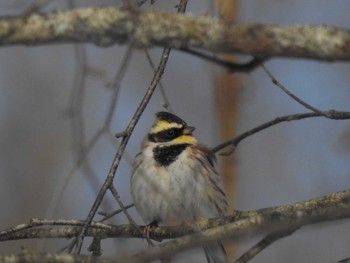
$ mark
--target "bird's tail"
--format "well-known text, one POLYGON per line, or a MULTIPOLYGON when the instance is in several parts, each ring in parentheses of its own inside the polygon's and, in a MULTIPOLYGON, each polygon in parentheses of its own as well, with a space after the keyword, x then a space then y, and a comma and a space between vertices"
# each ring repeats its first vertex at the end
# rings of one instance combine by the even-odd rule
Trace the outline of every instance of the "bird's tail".
POLYGON ((215 243, 217 244, 212 244, 207 246, 203 246, 203 247, 207 260, 208 263, 228 263, 229 261, 225 250, 222 243, 220 242, 215 243))

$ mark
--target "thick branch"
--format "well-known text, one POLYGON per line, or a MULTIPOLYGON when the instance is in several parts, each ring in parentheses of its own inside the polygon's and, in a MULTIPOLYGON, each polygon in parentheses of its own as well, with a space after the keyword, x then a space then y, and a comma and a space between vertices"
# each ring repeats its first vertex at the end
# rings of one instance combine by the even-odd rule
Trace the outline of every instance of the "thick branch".
POLYGON ((131 41, 137 47, 143 48, 154 46, 160 46, 180 49, 198 48, 219 53, 233 53, 248 54, 258 57, 285 57, 306 58, 331 61, 332 60, 350 60, 350 31, 326 25, 319 26, 312 25, 296 26, 279 26, 252 24, 236 24, 226 23, 203 15, 195 16, 148 11, 131 10, 112 8, 83 8, 67 11, 56 11, 44 14, 33 14, 29 16, 5 17, 0 17, 0 45, 4 46, 11 45, 32 45, 66 43, 94 43, 100 46, 107 46, 115 44, 124 44, 131 41))
POLYGON ((252 213, 247 217, 228 224, 211 229, 205 230, 192 235, 188 235, 165 243, 121 260, 118 262, 139 263, 143 263, 148 262, 165 257, 170 257, 175 254, 186 249, 197 246, 204 243, 209 243, 219 239, 231 239, 236 240, 241 237, 259 233, 279 231, 282 232, 295 229, 305 225, 344 218, 350 217, 350 190, 336 193, 320 198, 281 207, 258 210, 252 213))
MULTIPOLYGON (((350 190, 346 190, 316 199, 300 202, 290 205, 268 208, 245 212, 235 212, 234 214, 223 219, 207 220, 203 220, 194 224, 174 227, 160 227, 154 231, 154 235, 161 236, 165 238, 186 235, 184 236, 139 253, 129 258, 125 258, 119 262, 147 262, 177 253, 179 251, 218 239, 225 238, 236 239, 240 237, 263 232, 284 231, 292 230, 305 225, 331 220, 346 218, 350 217, 350 190), (189 235, 192 231, 197 233, 189 235)), ((36 219, 27 225, 26 224, 18 226, 0 233, 2 240, 9 240, 11 236, 16 235, 18 231, 27 232, 30 225, 34 226, 61 225, 65 226, 69 224, 81 226, 85 223, 82 221, 66 220, 45 220, 41 221, 36 219)), ((114 226, 97 223, 93 223, 89 230, 96 228, 95 230, 101 231, 98 238, 103 238, 109 236, 109 231, 120 231, 119 236, 125 236, 134 234, 139 235, 132 226, 114 226)), ((22 256, 16 257, 16 261, 10 262, 37 262, 37 255, 32 255, 33 257, 23 258, 22 256)), ((9 262, 9 257, 0 257, 0 262, 9 262)), ((64 260, 52 258, 51 262, 65 262, 64 260)), ((49 234, 52 229, 41 229, 49 234)), ((77 257, 77 259, 85 260, 88 258, 82 257, 77 257)), ((44 262, 45 256, 39 256, 44 258, 39 262, 44 262)), ((106 260, 100 262, 110 262, 106 260)), ((80 261, 83 262, 90 262, 92 261, 80 261)), ((96 262, 100 260, 95 258, 96 262)), ((94 256, 90 259, 94 260, 94 256)))
MULTIPOLYGON (((319 198, 295 203, 294 204, 248 211, 234 211, 233 214, 224 218, 210 219, 203 219, 194 223, 190 223, 178 226, 167 227, 163 226, 152 230, 151 237, 155 239, 164 239, 180 237, 208 229, 212 229, 232 223, 235 224, 241 220, 247 220, 252 223, 252 227, 255 225, 260 226, 266 230, 266 226, 274 222, 295 227, 312 223, 320 222, 324 220, 341 218, 350 216, 350 189, 319 198), (344 214, 343 211, 349 212, 344 214), (260 218, 264 218, 263 222, 260 218), (293 226, 295 222, 297 226, 293 226)), ((33 219, 27 224, 23 224, 0 232, 0 241, 34 238, 70 238, 76 236, 84 224, 83 220, 55 220, 33 219)), ((132 224, 125 225, 113 225, 96 222, 92 222, 91 226, 88 227, 86 235, 100 238, 131 237, 144 237, 132 224)), ((141 230, 145 226, 140 226, 141 230)), ((239 230, 238 233, 243 233, 239 230)))

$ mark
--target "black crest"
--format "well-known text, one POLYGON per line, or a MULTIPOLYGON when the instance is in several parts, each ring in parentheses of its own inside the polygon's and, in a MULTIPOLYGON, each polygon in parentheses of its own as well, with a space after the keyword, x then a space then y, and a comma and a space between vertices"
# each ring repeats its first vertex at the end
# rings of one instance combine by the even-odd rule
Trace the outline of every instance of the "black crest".
POLYGON ((171 113, 167 112, 158 112, 157 114, 156 112, 156 117, 160 119, 160 120, 164 120, 170 123, 173 122, 186 126, 186 122, 177 116, 171 113))

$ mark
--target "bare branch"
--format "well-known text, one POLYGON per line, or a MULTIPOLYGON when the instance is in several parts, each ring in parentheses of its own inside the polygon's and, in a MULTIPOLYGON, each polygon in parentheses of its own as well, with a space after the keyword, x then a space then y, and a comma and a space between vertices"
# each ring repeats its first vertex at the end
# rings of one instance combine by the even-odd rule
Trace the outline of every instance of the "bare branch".
POLYGON ((349 30, 324 25, 320 26, 311 25, 295 26, 279 26, 255 24, 247 24, 227 23, 204 15, 196 16, 166 13, 155 11, 142 11, 134 9, 120 9, 109 7, 105 8, 84 8, 65 11, 56 11, 44 14, 35 13, 28 16, 0 17, 0 46, 17 45, 37 45, 53 43, 94 43, 100 46, 109 46, 115 44, 124 44, 131 41, 136 47, 143 48, 158 46, 181 49, 186 48, 197 48, 218 53, 232 53, 249 54, 255 57, 284 57, 305 58, 329 61, 350 59, 350 34, 349 30))
MULTIPOLYGON (((305 225, 317 223, 325 221, 346 218, 350 217, 350 190, 345 190, 340 192, 335 193, 319 198, 287 205, 242 212, 238 211, 234 211, 232 215, 223 218, 209 219, 203 219, 194 223, 190 223, 178 226, 166 227, 161 226, 151 231, 151 237, 155 240, 180 237, 179 238, 160 245, 157 248, 142 252, 120 262, 147 262, 161 257, 165 255, 171 255, 182 250, 219 239, 235 239, 242 236, 267 232, 287 233, 305 225)), ((78 220, 48 220, 34 219, 27 224, 23 224, 0 232, 0 241, 34 238, 70 238, 79 235, 81 229, 84 225, 84 221, 78 220)), ((115 225, 105 224, 98 222, 92 222, 85 234, 100 239, 122 237, 142 237, 143 235, 132 224, 124 225, 115 225)), ((140 230, 145 226, 139 226, 140 230)))
POLYGON ((188 235, 168 242, 121 260, 117 262, 137 263, 148 262, 167 256, 171 256, 180 251, 194 247, 204 243, 209 243, 219 239, 232 239, 236 240, 240 237, 263 232, 270 231, 282 232, 295 229, 302 226, 332 220, 350 217, 350 190, 346 190, 316 199, 276 208, 272 208, 257 210, 255 212, 249 213, 249 217, 215 228, 202 231, 192 235, 188 235))
POLYGON ((335 262, 332 263, 349 263, 350 262, 350 258, 346 258, 335 262))
POLYGON ((125 207, 122 201, 121 202, 120 195, 118 193, 117 189, 112 185, 110 186, 110 190, 114 198, 120 207, 124 214, 127 218, 131 224, 136 225, 137 225, 133 219, 128 212, 126 206, 125 207))
MULTIPOLYGON (((91 208, 79 235, 77 237, 77 243, 75 249, 75 254, 80 254, 83 242, 84 236, 98 209, 108 189, 113 191, 113 181, 121 159, 123 155, 131 135, 138 121, 151 98, 165 70, 166 65, 170 54, 171 48, 164 48, 161 57, 159 64, 151 82, 148 87, 145 94, 132 118, 129 123, 126 129, 123 137, 117 152, 114 158, 107 176, 91 208)), ((180 0, 178 7, 178 13, 182 13, 186 11, 187 0, 180 0)), ((140 230, 135 227, 136 230, 142 233, 140 230)), ((124 210, 125 214, 126 212, 125 208, 124 210)))
POLYGON ((105 258, 98 257, 70 255, 64 254, 53 254, 48 253, 42 254, 32 252, 32 251, 27 250, 18 255, 4 256, 0 256, 0 263, 34 263, 38 262, 45 263, 56 263, 54 262, 61 263, 111 263, 116 262, 105 258))
POLYGON ((102 217, 105 217, 98 222, 103 222, 118 214, 122 212, 126 209, 128 209, 134 206, 134 204, 128 204, 130 205, 125 205, 123 209, 119 209, 110 213, 104 212, 98 212, 98 214, 104 216, 102 217))
POLYGON ((254 58, 249 61, 250 62, 244 63, 239 63, 226 60, 224 60, 215 56, 210 55, 194 50, 184 48, 180 50, 205 60, 217 65, 227 68, 229 71, 234 72, 242 72, 247 73, 262 65, 262 62, 267 60, 267 58, 264 59, 260 58, 254 58))
POLYGON ((294 100, 301 105, 307 109, 308 109, 325 117, 327 117, 327 115, 323 112, 312 106, 301 99, 288 90, 283 84, 281 84, 267 68, 264 64, 261 64, 262 67, 271 80, 273 84, 274 84, 278 87, 285 93, 294 100))
POLYGON ((212 148, 212 152, 217 152, 229 146, 232 148, 227 153, 223 153, 223 155, 227 155, 232 154, 239 143, 244 139, 258 132, 283 122, 287 122, 297 120, 314 117, 326 117, 333 120, 339 120, 350 119, 350 112, 346 112, 332 110, 326 111, 320 113, 314 112, 295 114, 278 117, 270 121, 260 125, 237 136, 236 137, 218 145, 212 148))
MULTIPOLYGON (((264 232, 285 233, 307 225, 327 221, 350 217, 350 190, 345 190, 340 192, 335 193, 319 198, 288 205, 243 212, 236 211, 230 216, 224 218, 212 219, 204 219, 194 223, 171 227, 159 227, 153 230, 151 234, 152 238, 170 238, 181 237, 121 260, 117 262, 147 262, 167 256, 170 256, 180 251, 205 243, 209 243, 218 239, 236 239, 240 237, 264 232)), ((4 241, 9 240, 31 238, 45 238, 72 237, 78 235, 85 223, 84 221, 74 220, 46 220, 34 219, 28 224, 23 224, 0 232, 0 240, 4 241), (51 227, 45 228, 50 224, 54 226, 60 225, 56 228, 51 227)), ((99 240, 109 237, 141 237, 140 232, 136 230, 133 225, 126 225, 116 226, 96 222, 92 222, 85 234, 93 236, 99 240)), ((45 262, 47 261, 34 259, 24 259, 20 262, 45 262)), ((272 234, 269 244, 282 236, 272 234)), ((0 257, 0 262, 9 262, 7 257, 0 257)), ((261 250, 267 246, 260 243, 258 250, 261 250)), ((66 262, 63 260, 53 260, 50 262, 66 262)))
POLYGON ((244 263, 249 261, 250 260, 267 247, 272 244, 278 240, 283 238, 292 234, 297 230, 296 229, 294 229, 290 230, 281 232, 275 232, 268 235, 252 247, 236 260, 235 263, 244 263))

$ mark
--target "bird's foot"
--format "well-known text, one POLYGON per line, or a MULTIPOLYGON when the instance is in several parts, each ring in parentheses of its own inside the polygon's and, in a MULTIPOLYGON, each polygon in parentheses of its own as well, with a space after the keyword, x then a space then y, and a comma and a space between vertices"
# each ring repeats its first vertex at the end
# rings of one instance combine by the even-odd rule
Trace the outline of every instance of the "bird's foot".
POLYGON ((148 240, 150 238, 150 234, 152 230, 158 227, 158 222, 154 220, 155 221, 153 221, 144 228, 144 234, 148 240))

